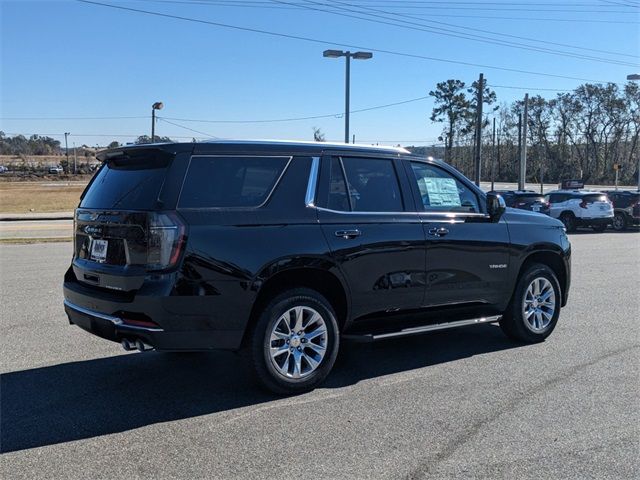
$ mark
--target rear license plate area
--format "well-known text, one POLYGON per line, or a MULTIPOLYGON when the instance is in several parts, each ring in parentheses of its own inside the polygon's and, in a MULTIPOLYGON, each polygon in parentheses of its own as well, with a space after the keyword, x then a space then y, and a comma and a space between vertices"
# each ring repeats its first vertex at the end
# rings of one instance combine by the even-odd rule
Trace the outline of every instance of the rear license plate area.
POLYGON ((103 262, 107 259, 108 242, 107 240, 97 239, 93 239, 91 243, 90 259, 99 262, 103 262))

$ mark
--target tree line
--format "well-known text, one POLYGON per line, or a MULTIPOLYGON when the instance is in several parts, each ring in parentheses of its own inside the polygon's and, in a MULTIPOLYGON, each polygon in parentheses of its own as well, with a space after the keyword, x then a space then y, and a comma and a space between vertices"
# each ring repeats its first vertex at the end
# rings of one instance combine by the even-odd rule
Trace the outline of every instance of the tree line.
MULTIPOLYGON (((528 99, 527 134, 527 181, 553 183, 568 178, 582 179, 587 183, 612 183, 615 176, 614 164, 619 166, 620 183, 634 184, 637 180, 640 128, 640 85, 630 82, 621 88, 614 84, 584 84, 569 92, 560 93, 549 99, 536 95, 528 99)), ((414 147, 413 152, 444 156, 445 160, 469 176, 473 174, 475 133, 478 83, 474 82, 469 88, 462 80, 452 79, 437 84, 435 89, 429 92, 435 102, 430 120, 444 124, 438 147, 414 147)), ((519 142, 519 120, 524 108, 524 100, 498 105, 496 92, 485 86, 483 90, 483 101, 487 114, 483 116, 482 153, 483 160, 482 180, 516 181, 518 174, 519 142), (493 123, 495 119, 496 133, 495 144, 493 138, 493 123)))
MULTIPOLYGON (((17 156, 22 155, 28 156, 49 155, 65 155, 64 147, 60 141, 48 136, 34 135, 27 137, 23 135, 8 136, 4 132, 0 131, 0 155, 13 155, 17 156)), ((86 157, 95 155, 95 150, 100 147, 93 148, 85 144, 77 147, 77 154, 86 157)), ((152 143, 150 137, 146 135, 140 135, 132 144, 145 144, 152 143)), ((161 136, 155 136, 155 142, 172 142, 172 138, 161 136)), ((123 146, 118 141, 112 141, 106 148, 113 148, 123 146)), ((73 152, 70 146, 68 151, 73 152)))

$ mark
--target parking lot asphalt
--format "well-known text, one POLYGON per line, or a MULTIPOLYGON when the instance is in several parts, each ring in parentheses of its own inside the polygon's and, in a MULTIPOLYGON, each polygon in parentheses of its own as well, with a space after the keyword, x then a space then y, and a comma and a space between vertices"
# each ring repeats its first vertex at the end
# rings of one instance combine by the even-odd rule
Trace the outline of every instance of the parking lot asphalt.
POLYGON ((550 478, 640 478, 640 233, 584 233, 573 234, 573 282, 569 301, 552 336, 543 344, 524 346, 507 340, 496 325, 481 325, 369 345, 343 343, 335 369, 323 387, 305 395, 279 399, 255 387, 240 356, 230 352, 188 354, 126 353, 117 345, 92 336, 67 323, 62 307, 61 278, 71 258, 71 243, 0 245, 0 280, 2 307, 0 322, 1 375, 0 380, 0 478, 320 478, 550 478))

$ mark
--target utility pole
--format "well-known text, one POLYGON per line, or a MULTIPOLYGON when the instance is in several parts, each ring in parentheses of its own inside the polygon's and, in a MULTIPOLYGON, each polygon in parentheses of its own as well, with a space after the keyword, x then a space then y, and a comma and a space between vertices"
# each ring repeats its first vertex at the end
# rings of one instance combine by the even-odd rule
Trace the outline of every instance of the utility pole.
POLYGON ((528 93, 526 93, 524 99, 524 111, 522 123, 522 136, 520 154, 520 170, 519 189, 524 190, 526 182, 526 166, 527 144, 527 135, 528 113, 528 93))
POLYGON ((482 127, 483 95, 484 85, 482 72, 480 73, 478 82, 477 95, 477 111, 475 147, 475 182, 477 186, 480 186, 481 170, 481 160, 482 156, 481 152, 482 138, 482 127))
POLYGON ((353 134, 352 139, 352 143, 355 144, 356 142, 356 138, 355 134, 353 134))
POLYGON ((78 174, 77 173, 77 154, 76 149, 75 142, 73 142, 74 158, 74 175, 78 174))
POLYGON ((69 132, 65 132, 64 134, 65 140, 65 145, 66 165, 66 169, 70 168, 69 167, 69 162, 68 143, 68 137, 70 134, 69 132))
POLYGON ((493 191, 495 188, 495 159, 496 153, 495 149, 496 145, 496 133, 495 116, 493 119, 492 148, 491 167, 491 190, 493 191))
MULTIPOLYGON (((521 160, 522 140, 522 113, 520 113, 518 119, 518 143, 517 154, 518 162, 521 160)), ((522 177, 521 172, 520 163, 518 163, 518 185, 518 190, 524 190, 522 182, 522 177)))
POLYGON ((501 170, 500 167, 501 166, 500 161, 500 138, 498 135, 497 140, 497 163, 499 172, 501 170))

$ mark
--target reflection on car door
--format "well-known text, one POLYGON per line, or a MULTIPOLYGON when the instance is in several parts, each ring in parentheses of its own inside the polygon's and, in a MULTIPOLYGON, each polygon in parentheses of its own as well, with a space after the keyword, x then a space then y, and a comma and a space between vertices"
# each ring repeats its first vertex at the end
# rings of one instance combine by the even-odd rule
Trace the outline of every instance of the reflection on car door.
POLYGON ((505 221, 492 222, 486 217, 480 196, 466 180, 441 166, 426 162, 412 161, 405 164, 418 206, 423 208, 421 215, 426 238, 426 283, 424 304, 428 306, 473 304, 478 303, 493 305, 502 301, 508 288, 509 250, 509 236, 505 221))
POLYGON ((368 158, 352 157, 324 157, 319 192, 319 220, 332 252, 351 288, 353 318, 380 312, 416 308, 420 306, 424 295, 424 269, 425 265, 424 234, 419 215, 415 210, 402 165, 396 166, 393 158, 368 158))

